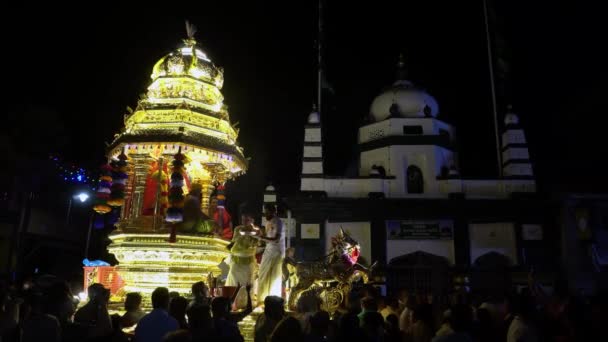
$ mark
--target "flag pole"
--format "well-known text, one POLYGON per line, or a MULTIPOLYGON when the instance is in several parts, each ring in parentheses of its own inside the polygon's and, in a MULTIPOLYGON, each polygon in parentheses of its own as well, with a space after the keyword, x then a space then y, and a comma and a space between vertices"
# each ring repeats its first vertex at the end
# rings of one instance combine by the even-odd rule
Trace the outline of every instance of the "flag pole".
POLYGON ((318 0, 318 25, 317 48, 317 64, 318 62, 317 69, 318 67, 317 74, 318 72, 317 79, 317 111, 321 117, 322 111, 322 66, 322 0, 318 0))
POLYGON ((491 42, 488 15, 487 1, 483 0, 484 16, 486 38, 488 59, 489 74, 490 78, 490 83, 492 106, 494 121, 494 125, 496 145, 497 160, 498 172, 499 177, 503 177, 502 166, 502 162, 500 140, 498 126, 498 118, 494 74, 491 42))

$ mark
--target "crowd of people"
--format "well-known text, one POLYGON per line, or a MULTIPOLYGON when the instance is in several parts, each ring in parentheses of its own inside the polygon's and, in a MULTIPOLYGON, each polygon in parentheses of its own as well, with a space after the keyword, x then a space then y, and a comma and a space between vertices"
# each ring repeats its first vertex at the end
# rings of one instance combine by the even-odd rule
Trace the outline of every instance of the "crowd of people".
MULTIPOLYGON (((296 312, 286 312, 284 298, 272 295, 265 297, 263 312, 256 319, 254 333, 256 342, 311 342, 334 341, 396 342, 465 341, 582 341, 594 339, 601 335, 603 322, 607 316, 607 296, 599 295, 592 298, 568 294, 557 289, 549 295, 533 284, 520 291, 503 295, 483 297, 464 292, 454 294, 447 300, 434 300, 432 295, 393 290, 395 296, 381 296, 377 287, 362 285, 353 289, 340 310, 331 314, 323 310, 323 302, 315 294, 304 294, 298 299, 296 312)), ((142 302, 147 299, 136 293, 127 293, 124 304, 124 315, 110 314, 108 307, 110 292, 100 284, 92 284, 88 290, 88 302, 79 306, 67 283, 55 278, 43 278, 34 283, 25 284, 18 290, 3 285, 0 318, 0 342, 13 341, 67 341, 157 342, 198 341, 244 341, 237 323, 252 312, 251 288, 248 284, 243 288, 247 294, 247 307, 243 310, 235 310, 235 297, 211 297, 209 289, 203 281, 193 284, 191 297, 186 298, 163 287, 156 288, 149 298, 152 309, 148 314, 142 310, 142 302)))
MULTIPOLYGON (((226 285, 235 289, 231 298, 210 296, 209 286, 202 282, 193 283, 189 299, 162 287, 156 288, 148 298, 138 293, 128 293, 125 297, 123 315, 111 314, 108 308, 111 291, 100 284, 92 284, 88 289, 88 301, 80 306, 66 281, 51 277, 42 277, 33 282, 26 282, 17 289, 2 285, 0 293, 0 342, 15 341, 27 342, 40 341, 60 342, 85 341, 137 342, 220 341, 244 341, 237 323, 253 311, 253 303, 263 306, 263 313, 257 316, 253 333, 255 342, 304 342, 363 341, 367 342, 526 341, 586 341, 601 335, 602 319, 608 317, 606 295, 599 295, 593 298, 569 294, 558 287, 550 294, 546 294, 530 274, 529 285, 522 290, 491 295, 482 295, 463 291, 438 297, 428 293, 394 289, 388 289, 389 296, 382 296, 376 287, 359 284, 353 288, 337 312, 326 312, 317 294, 305 291, 298 299, 296 312, 286 312, 283 297, 290 291, 283 291, 298 282, 293 248, 289 249, 285 259, 284 233, 274 205, 265 208, 266 225, 258 229, 253 223, 253 216, 245 213, 238 228, 222 230, 226 239, 232 239, 226 285), (152 310, 146 313, 142 308, 144 300, 152 310), (257 256, 260 245, 265 246, 259 261, 257 256), (258 287, 252 291, 251 286, 240 285, 256 283, 258 287)), ((353 262, 347 262, 346 267, 353 267, 353 262)))
POLYGON ((373 287, 363 287, 352 291, 343 308, 330 317, 329 313, 322 310, 322 302, 313 296, 302 296, 298 302, 297 312, 290 314, 284 313, 282 299, 278 297, 267 297, 265 301, 265 311, 256 324, 255 342, 271 341, 308 342, 333 341, 398 342, 442 342, 505 341, 509 342, 556 341, 582 341, 593 340, 602 335, 602 325, 608 315, 608 304, 606 295, 597 295, 592 298, 570 295, 558 289, 550 295, 543 292, 539 286, 534 285, 512 293, 482 296, 464 292, 459 292, 447 297, 447 301, 443 303, 434 302, 432 295, 422 293, 414 294, 402 289, 393 296, 381 296, 379 290, 373 287))
MULTIPOLYGON (((251 296, 247 296, 247 307, 243 310, 233 311, 234 298, 218 297, 210 297, 209 287, 201 281, 192 285, 192 298, 186 298, 163 287, 156 288, 149 298, 152 310, 146 314, 142 308, 143 296, 138 293, 128 293, 125 298, 123 314, 110 314, 109 308, 110 290, 97 283, 88 287, 88 301, 81 307, 66 282, 56 278, 42 280, 33 284, 27 284, 18 290, 3 286, 0 316, 0 342, 15 341, 28 342, 47 341, 51 342, 102 341, 120 342, 137 341, 153 342, 172 341, 244 341, 236 323, 252 312, 251 296)), ((251 293, 251 288, 248 284, 244 289, 247 293, 251 293)))

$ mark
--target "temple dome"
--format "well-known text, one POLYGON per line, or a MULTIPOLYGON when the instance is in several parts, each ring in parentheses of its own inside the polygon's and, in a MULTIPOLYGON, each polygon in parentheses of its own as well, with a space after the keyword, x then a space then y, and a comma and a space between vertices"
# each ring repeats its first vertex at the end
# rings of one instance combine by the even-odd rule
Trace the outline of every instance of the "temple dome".
POLYGON ((153 81, 161 77, 179 77, 188 76, 193 78, 213 85, 220 89, 222 88, 224 79, 223 76, 223 68, 215 66, 205 53, 196 43, 194 39, 190 38, 184 40, 184 45, 161 58, 154 66, 151 77, 153 81))
POLYGON ((439 107, 437 101, 429 94, 425 91, 415 86, 411 82, 404 80, 398 80, 392 86, 385 90, 373 100, 370 110, 370 114, 375 121, 381 121, 393 117, 415 118, 428 117, 436 117, 439 112, 439 107))
POLYGON ((512 111, 512 107, 510 104, 507 109, 507 113, 504 118, 504 121, 505 125, 509 126, 510 125, 518 125, 519 123, 519 116, 512 111))
POLYGON ((307 119, 307 123, 313 125, 320 124, 320 116, 316 108, 313 108, 313 111, 309 114, 307 119))

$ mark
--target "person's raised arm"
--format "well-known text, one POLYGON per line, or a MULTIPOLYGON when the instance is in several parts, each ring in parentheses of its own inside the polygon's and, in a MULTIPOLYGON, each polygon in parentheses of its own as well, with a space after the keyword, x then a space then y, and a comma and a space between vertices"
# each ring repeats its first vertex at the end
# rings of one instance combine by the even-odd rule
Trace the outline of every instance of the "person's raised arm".
POLYGON ((241 287, 242 287, 240 283, 237 283, 237 288, 232 295, 230 299, 231 304, 234 304, 236 298, 239 291, 240 291, 241 287))
POLYGON ((234 322, 238 322, 237 323, 241 321, 253 311, 252 301, 251 296, 251 284, 247 284, 246 288, 247 294, 247 304, 246 308, 242 312, 232 313, 231 316, 234 322))

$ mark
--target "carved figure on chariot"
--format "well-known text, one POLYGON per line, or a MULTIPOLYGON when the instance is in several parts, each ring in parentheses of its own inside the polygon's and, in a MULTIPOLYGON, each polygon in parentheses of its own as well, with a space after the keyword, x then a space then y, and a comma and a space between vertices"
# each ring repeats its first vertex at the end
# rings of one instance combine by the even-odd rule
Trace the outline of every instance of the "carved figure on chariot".
POLYGON ((341 228, 338 234, 332 238, 332 249, 322 260, 314 262, 299 262, 296 266, 296 284, 291 289, 287 306, 294 311, 299 297, 305 295, 313 295, 319 297, 323 302, 324 309, 331 313, 337 311, 347 297, 355 282, 367 283, 376 264, 366 267, 358 263, 360 252, 360 244, 341 228))

